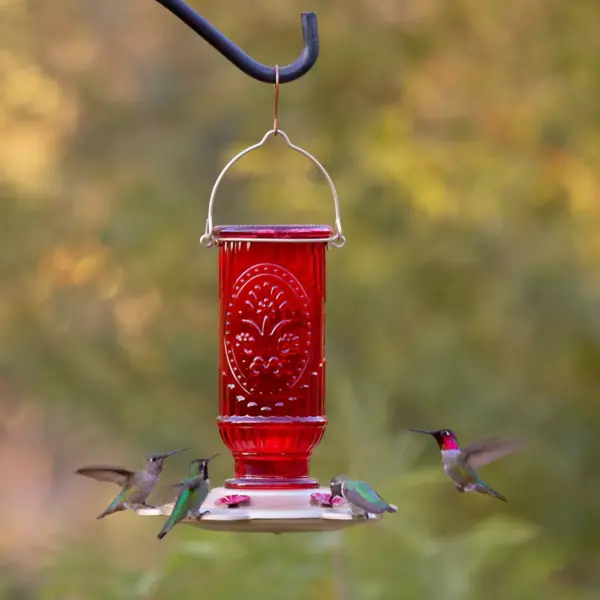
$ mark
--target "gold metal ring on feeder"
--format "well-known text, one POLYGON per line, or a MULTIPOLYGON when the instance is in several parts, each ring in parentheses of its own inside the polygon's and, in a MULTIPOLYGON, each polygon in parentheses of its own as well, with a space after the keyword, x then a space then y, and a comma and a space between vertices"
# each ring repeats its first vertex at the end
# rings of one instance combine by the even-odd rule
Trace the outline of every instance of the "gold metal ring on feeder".
POLYGON ((347 239, 343 236, 338 195, 334 183, 326 170, 317 159, 305 150, 293 144, 285 132, 274 128, 265 134, 261 141, 243 150, 228 162, 216 180, 210 196, 205 232, 200 238, 200 244, 206 247, 214 246, 216 239, 214 233, 213 216, 214 206, 217 190, 224 176, 233 165, 244 156, 264 145, 267 139, 271 136, 280 135, 291 149, 303 155, 316 165, 327 181, 334 201, 335 217, 334 234, 328 238, 315 239, 281 238, 264 240, 259 238, 243 237, 227 240, 220 238, 221 241, 250 242, 254 243, 264 241, 280 243, 301 242, 323 242, 336 247, 342 247, 347 239))

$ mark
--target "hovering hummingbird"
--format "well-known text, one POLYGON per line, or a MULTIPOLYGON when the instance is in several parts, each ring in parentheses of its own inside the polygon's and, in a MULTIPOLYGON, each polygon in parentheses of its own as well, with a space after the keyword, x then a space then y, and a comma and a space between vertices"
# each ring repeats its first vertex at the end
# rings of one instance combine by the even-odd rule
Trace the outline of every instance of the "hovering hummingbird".
POLYGON ((351 479, 344 475, 337 475, 330 480, 331 497, 330 502, 337 496, 344 498, 350 505, 354 515, 363 514, 368 518, 368 513, 379 514, 386 512, 392 513, 397 512, 397 508, 385 502, 373 488, 366 482, 351 479))
POLYGON ((136 472, 117 467, 97 466, 79 468, 75 473, 101 481, 111 482, 123 487, 121 491, 105 510, 96 518, 100 519, 111 514, 131 508, 154 508, 145 502, 153 490, 162 471, 165 459, 172 455, 184 452, 187 448, 160 454, 150 454, 146 457, 144 467, 136 472))
POLYGON ((503 501, 508 502, 507 498, 492 488, 478 476, 475 470, 519 449, 523 444, 523 440, 503 440, 497 437, 490 437, 475 442, 466 447, 461 449, 456 436, 452 430, 444 429, 435 431, 415 429, 410 429, 410 431, 431 435, 437 442, 441 452, 444 472, 453 482, 459 492, 473 492, 490 495, 503 501))
POLYGON ((190 462, 190 477, 174 485, 179 488, 180 492, 173 509, 171 515, 158 535, 158 539, 162 539, 173 527, 187 516, 200 518, 205 514, 209 512, 208 510, 200 512, 201 507, 209 493, 210 489, 210 482, 208 474, 208 463, 219 454, 216 454, 211 457, 206 459, 195 459, 190 462))

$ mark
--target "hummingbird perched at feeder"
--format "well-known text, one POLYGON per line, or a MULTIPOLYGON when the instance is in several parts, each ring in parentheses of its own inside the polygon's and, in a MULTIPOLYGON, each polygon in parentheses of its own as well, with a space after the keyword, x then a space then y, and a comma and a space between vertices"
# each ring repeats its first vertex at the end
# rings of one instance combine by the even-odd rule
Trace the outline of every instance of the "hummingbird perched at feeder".
POLYGON ((397 508, 383 500, 379 495, 368 483, 357 480, 353 480, 344 475, 337 475, 331 479, 330 484, 331 493, 330 502, 337 496, 344 498, 349 504, 354 515, 364 514, 368 519, 368 513, 379 514, 386 512, 392 513, 397 512, 397 508))
POLYGON ((210 482, 208 474, 208 463, 219 454, 216 454, 208 458, 193 459, 190 463, 190 477, 174 485, 180 489, 179 495, 169 518, 160 532, 157 537, 160 541, 173 527, 187 516, 199 518, 210 511, 199 512, 210 490, 210 482))
POLYGON ((122 487, 121 491, 110 504, 97 518, 100 519, 111 514, 125 510, 139 508, 153 508, 145 502, 155 487, 163 468, 164 462, 167 457, 184 452, 187 448, 164 453, 150 454, 146 457, 144 467, 136 471, 131 471, 120 467, 94 466, 80 468, 74 473, 101 481, 114 483, 122 487))
POLYGON ((410 431, 431 435, 438 443, 441 453, 444 472, 452 480, 458 492, 474 492, 492 496, 507 503, 507 498, 495 490, 479 477, 475 470, 517 450, 524 444, 523 440, 506 440, 496 437, 489 437, 475 442, 462 449, 454 432, 448 429, 432 430, 410 429, 410 431))

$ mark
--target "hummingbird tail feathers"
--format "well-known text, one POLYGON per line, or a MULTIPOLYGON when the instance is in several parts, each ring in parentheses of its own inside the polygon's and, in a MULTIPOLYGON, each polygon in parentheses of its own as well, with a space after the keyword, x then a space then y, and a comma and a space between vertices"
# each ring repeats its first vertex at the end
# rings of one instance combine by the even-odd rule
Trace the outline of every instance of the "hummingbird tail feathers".
POLYGON ((159 540, 163 539, 166 535, 172 528, 175 523, 174 524, 170 518, 165 524, 157 536, 159 540))
POLYGON ((393 513, 397 512, 398 508, 394 505, 388 505, 386 509, 384 510, 389 513, 393 513))
POLYGON ((112 514, 126 510, 125 506, 121 504, 114 506, 110 506, 100 514, 97 517, 97 519, 101 519, 112 514))
POLYGON ((484 484, 479 483, 474 489, 476 492, 484 494, 489 495, 498 499, 505 502, 508 502, 507 498, 489 486, 484 484))
POLYGON ((99 519, 104 518, 104 517, 114 513, 123 511, 127 509, 128 507, 126 503, 127 497, 127 489, 123 488, 117 496, 101 514, 96 518, 99 519))

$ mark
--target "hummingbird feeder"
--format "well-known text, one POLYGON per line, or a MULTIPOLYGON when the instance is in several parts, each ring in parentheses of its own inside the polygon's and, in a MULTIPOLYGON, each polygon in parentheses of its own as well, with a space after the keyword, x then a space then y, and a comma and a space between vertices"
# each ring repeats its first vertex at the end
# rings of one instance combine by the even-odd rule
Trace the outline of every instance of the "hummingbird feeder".
MULTIPOLYGON (((222 439, 234 458, 234 476, 210 492, 202 508, 209 511, 201 519, 185 521, 209 530, 269 532, 316 531, 332 530, 367 521, 365 517, 356 517, 341 498, 330 499, 330 490, 309 475, 310 455, 322 438, 328 423, 325 408, 325 325, 326 253, 329 248, 344 246, 338 197, 332 178, 314 156, 292 143, 287 135, 277 127, 279 84, 298 79, 315 64, 319 48, 316 13, 302 14, 304 49, 298 60, 287 67, 267 67, 254 61, 181 0, 157 0, 193 29, 234 64, 253 78, 275 84, 274 126, 259 142, 247 148, 230 160, 216 180, 210 197, 205 232, 199 240, 204 247, 218 247, 220 316, 219 399, 218 427, 222 439), (245 155, 261 147, 272 136, 280 136, 290 148, 313 162, 328 183, 335 210, 335 225, 213 225, 213 212, 219 185, 230 168, 245 155)), ((174 505, 169 504, 157 509, 140 509, 138 513, 169 515, 174 505)), ((369 515, 374 522, 381 516, 369 515)))

